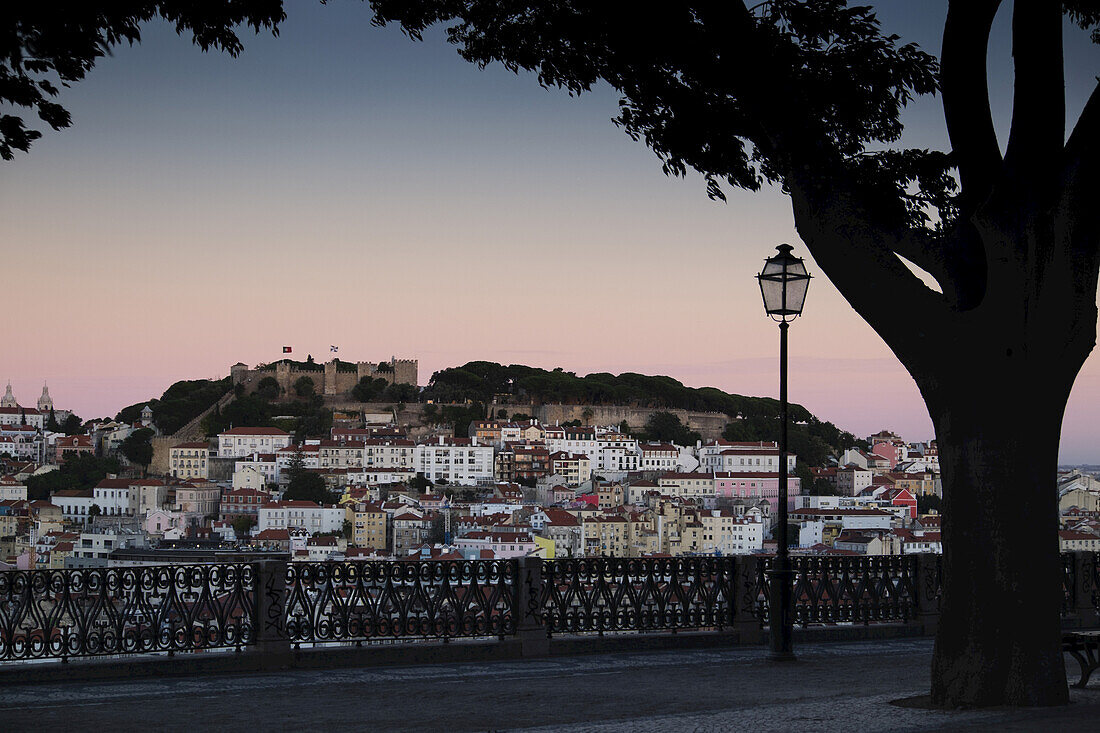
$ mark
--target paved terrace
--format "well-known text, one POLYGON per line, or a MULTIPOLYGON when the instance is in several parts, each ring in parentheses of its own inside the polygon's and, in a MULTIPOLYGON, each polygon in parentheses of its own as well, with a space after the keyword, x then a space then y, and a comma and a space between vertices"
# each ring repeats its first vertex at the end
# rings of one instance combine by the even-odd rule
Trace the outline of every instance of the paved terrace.
POLYGON ((83 730, 347 730, 485 731, 494 730, 614 731, 743 730, 756 732, 803 730, 904 731, 957 730, 1094 730, 1100 715, 1100 682, 1094 681, 1087 690, 1072 690, 1069 708, 943 712, 894 706, 891 701, 927 692, 932 643, 928 638, 800 644, 796 664, 769 663, 764 647, 595 654, 514 661, 476 662, 360 669, 305 670, 245 675, 224 674, 97 683, 7 684, 0 692, 0 726, 7 730, 60 730, 76 724, 83 730))

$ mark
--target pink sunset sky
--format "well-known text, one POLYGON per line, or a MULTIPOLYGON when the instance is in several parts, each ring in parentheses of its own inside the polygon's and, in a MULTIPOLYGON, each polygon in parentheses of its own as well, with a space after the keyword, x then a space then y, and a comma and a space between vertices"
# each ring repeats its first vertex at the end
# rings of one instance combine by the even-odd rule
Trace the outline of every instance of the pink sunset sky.
MULTIPOLYGON (((356 3, 291 8, 279 39, 246 37, 242 58, 200 53, 162 25, 149 26, 142 46, 120 48, 60 99, 74 115, 72 129, 46 133, 29 154, 3 165, 0 188, 7 294, 16 316, 0 321, 0 386, 9 379, 21 404, 33 405, 47 380, 56 404, 85 418, 112 415, 125 405, 157 396, 175 380, 226 376, 231 363, 277 360, 284 345, 326 361, 332 343, 345 361, 418 358, 422 385, 438 369, 478 359, 570 370, 667 374, 691 386, 714 386, 740 394, 777 396, 778 330, 764 314, 754 276, 777 243, 788 242, 819 272, 794 230, 788 201, 777 192, 731 192, 728 204, 708 201, 701 178, 666 179, 654 155, 611 125, 617 98, 605 88, 576 100, 495 67, 482 71, 462 61, 436 35, 414 44, 392 29, 371 28, 366 9, 356 3)), ((887 427, 914 441, 935 437, 912 378, 823 276, 811 283, 806 313, 791 329, 790 398, 858 436, 887 427)), ((1100 367, 1094 354, 1078 379, 1064 423, 1062 461, 1100 463, 1094 414, 1100 405, 1100 367)), ((1079 43, 1066 48, 1070 122, 1076 118, 1097 66, 1095 49, 1079 43)), ((928 17, 922 10, 894 9, 883 23, 937 53, 942 16, 928 17)), ((935 101, 911 111, 909 145, 943 146, 942 114, 935 101)), ((1002 130, 1007 123, 1011 80, 993 71, 994 107, 1002 130)), ((993 57, 1003 68, 1009 53, 1000 27, 993 57)))

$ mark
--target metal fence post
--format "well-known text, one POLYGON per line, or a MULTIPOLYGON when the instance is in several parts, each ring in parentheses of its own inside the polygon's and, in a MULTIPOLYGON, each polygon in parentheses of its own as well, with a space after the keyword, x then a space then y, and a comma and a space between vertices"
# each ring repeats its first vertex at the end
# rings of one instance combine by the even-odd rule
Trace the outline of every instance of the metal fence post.
POLYGON ((749 555, 736 555, 730 558, 732 562, 730 583, 732 620, 731 626, 738 634, 738 642, 743 643, 762 643, 765 637, 757 614, 757 578, 759 558, 749 555))
POLYGON ((1073 552, 1074 573, 1073 580, 1074 584, 1071 611, 1078 619, 1081 627, 1088 628, 1097 626, 1100 621, 1094 601, 1094 571, 1096 560, 1096 553, 1090 552, 1073 552))
POLYGON ((916 555, 916 563, 914 583, 916 591, 916 620, 922 625, 922 634, 926 636, 934 635, 938 627, 940 612, 939 602, 940 584, 940 556, 932 553, 922 553, 916 555))
POLYGON ((290 657, 291 645, 287 632, 285 620, 288 594, 286 584, 287 560, 260 560, 254 563, 255 579, 255 636, 257 653, 270 657, 277 662, 280 657, 290 657))
POLYGON ((523 557, 517 559, 513 613, 516 619, 516 634, 520 644, 521 657, 548 655, 550 646, 547 630, 543 627, 538 607, 541 594, 543 581, 542 577, 543 559, 539 557, 523 557))

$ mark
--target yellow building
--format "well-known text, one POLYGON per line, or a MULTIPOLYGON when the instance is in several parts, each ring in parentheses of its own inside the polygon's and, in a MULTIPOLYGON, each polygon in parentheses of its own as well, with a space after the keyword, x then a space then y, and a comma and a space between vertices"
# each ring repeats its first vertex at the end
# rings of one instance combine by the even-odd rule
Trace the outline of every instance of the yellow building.
POLYGON ((381 549, 387 548, 387 514, 379 504, 371 502, 346 503, 346 511, 348 520, 352 523, 352 545, 359 547, 381 549))
POLYGON ((585 556, 590 557, 610 556, 615 557, 628 557, 628 523, 623 517, 615 515, 585 518, 582 525, 583 549, 585 556))
POLYGON ((533 538, 538 549, 531 555, 546 559, 551 559, 555 558, 555 544, 554 540, 536 535, 533 538))
POLYGON ((615 483, 609 484, 600 484, 597 489, 598 497, 598 506, 600 510, 610 509, 622 506, 624 503, 624 488, 621 484, 615 483))
POLYGON ((188 442, 171 447, 169 451, 169 471, 173 477, 185 479, 208 479, 208 462, 210 450, 209 445, 205 442, 188 442))

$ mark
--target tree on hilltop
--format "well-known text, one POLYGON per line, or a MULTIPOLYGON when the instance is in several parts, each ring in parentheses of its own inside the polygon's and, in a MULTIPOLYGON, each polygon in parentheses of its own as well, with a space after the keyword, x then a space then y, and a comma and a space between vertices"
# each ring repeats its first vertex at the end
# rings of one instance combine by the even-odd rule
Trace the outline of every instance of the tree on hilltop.
POLYGON ((1063 12, 1099 41, 1100 10, 1092 0, 1016 0, 1013 6, 1014 103, 1003 155, 994 131, 986 76, 989 36, 1001 0, 949 0, 940 60, 882 31, 871 7, 850 7, 842 0, 674 3, 647 12, 622 3, 500 2, 485 0, 371 0, 377 24, 397 23, 414 39, 438 22, 466 60, 535 72, 539 83, 579 94, 603 81, 621 94, 617 125, 655 150, 666 174, 702 173, 711 197, 724 199, 727 186, 757 191, 766 183, 779 186, 791 199, 796 228, 821 268, 854 309, 873 327, 914 378, 936 427, 944 489, 942 608, 932 670, 932 700, 940 706, 1051 705, 1069 701, 1060 643, 1061 572, 1054 482, 1062 417, 1073 382, 1096 339, 1100 222, 1095 202, 1100 191, 1100 93, 1094 91, 1067 139, 1063 51, 1063 12), (952 149, 948 152, 901 147, 901 110, 915 97, 940 93, 952 149), (930 289, 906 266, 906 260, 927 272, 938 286, 930 289), (1019 430, 1019 415, 1028 415, 1028 430, 1019 430))
POLYGON ((155 431, 148 428, 142 428, 134 431, 122 441, 118 449, 128 461, 141 466, 144 474, 153 458, 154 450, 151 441, 155 431))
POLYGON ((315 389, 315 384, 311 377, 303 376, 294 382, 293 388, 297 396, 302 397, 310 397, 314 395, 315 389))

